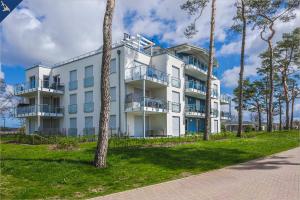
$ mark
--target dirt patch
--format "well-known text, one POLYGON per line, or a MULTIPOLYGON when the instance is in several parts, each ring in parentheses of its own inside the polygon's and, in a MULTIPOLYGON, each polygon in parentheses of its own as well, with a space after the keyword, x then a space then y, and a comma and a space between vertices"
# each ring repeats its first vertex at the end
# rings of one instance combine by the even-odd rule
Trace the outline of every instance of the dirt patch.
POLYGON ((178 176, 182 178, 192 176, 193 174, 189 172, 183 172, 178 176))
POLYGON ((87 189, 90 190, 88 191, 92 193, 96 193, 103 192, 105 190, 104 187, 100 186, 96 188, 91 188, 87 189))

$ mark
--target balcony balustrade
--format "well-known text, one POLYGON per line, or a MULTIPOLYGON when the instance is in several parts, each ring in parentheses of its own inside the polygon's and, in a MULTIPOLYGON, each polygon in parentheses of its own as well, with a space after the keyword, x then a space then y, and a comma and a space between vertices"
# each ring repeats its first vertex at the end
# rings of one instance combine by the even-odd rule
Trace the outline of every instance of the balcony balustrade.
POLYGON ((86 113, 90 113, 94 111, 94 102, 86 102, 88 103, 84 103, 84 112, 86 113))
POLYGON ((94 77, 92 76, 93 77, 88 77, 84 78, 84 86, 85 88, 94 86, 94 77))
POLYGON ((63 116, 64 112, 64 108, 62 107, 51 105, 45 104, 41 104, 43 105, 34 105, 20 106, 16 108, 16 117, 22 117, 39 115, 46 116, 63 116))
POLYGON ((78 88, 78 81, 76 80, 74 81, 70 81, 69 84, 69 89, 70 91, 75 90, 78 88))
POLYGON ((68 107, 69 114, 76 114, 77 112, 77 104, 70 104, 68 107))
POLYGON ((14 90, 14 94, 17 95, 23 94, 36 91, 39 90, 47 92, 51 92, 63 94, 65 88, 64 85, 59 83, 46 81, 42 80, 37 80, 39 81, 34 81, 22 83, 15 85, 14 90))
POLYGON ((125 79, 126 81, 141 80, 148 80, 165 85, 168 85, 169 81, 169 76, 168 74, 164 72, 154 68, 150 66, 144 65, 140 65, 132 68, 127 68, 125 71, 125 79))
POLYGON ((230 104, 228 103, 232 100, 231 99, 229 96, 225 95, 220 95, 220 100, 221 104, 230 104))

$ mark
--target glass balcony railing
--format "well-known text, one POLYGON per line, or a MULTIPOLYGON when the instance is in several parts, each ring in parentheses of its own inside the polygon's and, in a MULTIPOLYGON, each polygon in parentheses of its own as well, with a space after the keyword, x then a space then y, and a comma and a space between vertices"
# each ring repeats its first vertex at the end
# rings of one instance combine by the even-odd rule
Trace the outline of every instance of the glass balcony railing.
POLYGON ((171 77, 171 84, 173 87, 180 88, 181 86, 181 82, 179 78, 171 77))
POLYGON ((125 105, 125 109, 128 110, 141 110, 145 108, 145 107, 153 110, 154 111, 156 110, 160 112, 167 112, 168 110, 168 105, 166 101, 164 100, 154 98, 146 97, 141 97, 134 94, 128 94, 127 96, 126 94, 125 105))
POLYGON ((41 105, 35 105, 21 106, 16 108, 16 114, 19 115, 24 115, 35 114, 39 112, 42 113, 47 114, 51 114, 56 115, 65 113, 64 112, 64 108, 62 107, 57 106, 53 105, 43 104, 41 105))
POLYGON ((205 85, 195 81, 186 81, 185 86, 186 88, 198 90, 202 92, 206 92, 206 87, 205 85))
POLYGON ((77 80, 75 81, 70 81, 69 84, 69 90, 76 90, 78 87, 78 81, 77 80))
POLYGON ((205 106, 201 105, 191 104, 187 104, 185 108, 185 111, 188 112, 192 112, 203 113, 204 115, 205 111, 205 106))
POLYGON ((94 86, 94 77, 92 76, 93 77, 88 77, 84 78, 84 86, 85 88, 94 86))
POLYGON ((68 106, 68 110, 70 114, 74 114, 77 113, 77 104, 72 104, 68 106))
POLYGON ((220 101, 223 103, 229 103, 231 100, 230 96, 224 95, 220 95, 220 101))
POLYGON ((43 91, 47 90, 51 91, 55 90, 58 91, 63 92, 65 87, 64 86, 64 85, 60 83, 52 82, 41 80, 37 81, 35 81, 27 82, 15 85, 14 89, 14 93, 17 94, 25 92, 30 92, 35 90, 39 88, 39 89, 43 89, 43 91))
POLYGON ((86 113, 90 113, 94 111, 94 102, 87 102, 89 103, 84 103, 84 112, 86 113))
POLYGON ((150 66, 144 65, 140 65, 132 68, 127 68, 125 71, 125 80, 143 80, 141 79, 151 80, 157 82, 162 83, 166 85, 169 83, 169 75, 166 73, 154 68, 150 66))

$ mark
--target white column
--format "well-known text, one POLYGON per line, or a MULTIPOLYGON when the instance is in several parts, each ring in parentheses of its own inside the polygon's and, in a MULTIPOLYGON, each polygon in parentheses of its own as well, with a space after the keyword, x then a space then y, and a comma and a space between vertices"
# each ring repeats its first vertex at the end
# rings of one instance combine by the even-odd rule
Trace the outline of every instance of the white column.
POLYGON ((145 127, 145 79, 143 79, 143 102, 144 100, 143 105, 144 105, 143 112, 143 137, 145 138, 146 137, 145 130, 146 132, 145 127))

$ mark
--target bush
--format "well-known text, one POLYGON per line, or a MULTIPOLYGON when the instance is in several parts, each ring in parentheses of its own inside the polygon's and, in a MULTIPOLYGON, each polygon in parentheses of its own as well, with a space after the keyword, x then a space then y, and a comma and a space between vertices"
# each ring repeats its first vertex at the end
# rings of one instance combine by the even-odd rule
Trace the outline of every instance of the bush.
POLYGON ((245 128, 245 132, 251 132, 253 129, 251 125, 246 125, 245 128))
POLYGON ((71 150, 77 148, 79 146, 77 138, 73 138, 61 137, 63 138, 59 138, 57 142, 56 147, 58 149, 67 150, 71 150))

